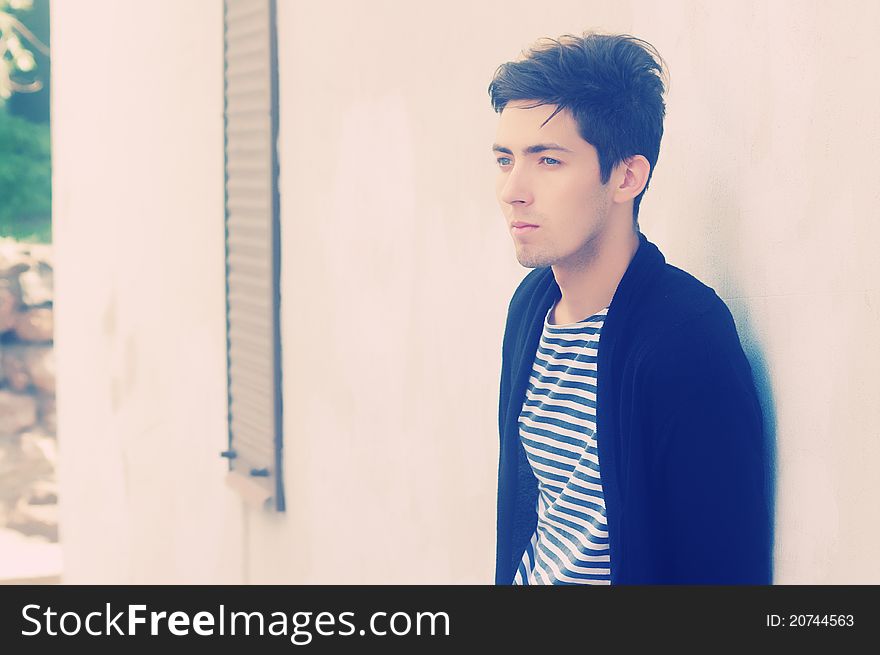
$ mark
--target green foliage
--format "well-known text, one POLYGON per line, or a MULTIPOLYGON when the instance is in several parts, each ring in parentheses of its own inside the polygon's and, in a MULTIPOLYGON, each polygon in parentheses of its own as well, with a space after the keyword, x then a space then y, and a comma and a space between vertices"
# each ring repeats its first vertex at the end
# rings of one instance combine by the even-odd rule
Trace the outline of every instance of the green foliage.
POLYGON ((43 87, 40 79, 21 80, 18 74, 24 74, 27 78, 35 70, 37 63, 31 47, 48 57, 49 49, 21 20, 18 14, 22 12, 29 12, 33 7, 33 0, 0 0, 0 98, 7 99, 17 92, 36 92, 43 87))
POLYGON ((21 240, 49 241, 51 237, 50 223, 51 211, 51 148, 50 129, 48 124, 35 124, 0 109, 0 236, 11 236, 21 240))
MULTIPOLYGON (((40 89, 27 92, 13 92, 6 102, 6 107, 10 114, 20 116, 36 123, 50 122, 50 97, 51 61, 48 51, 27 41, 25 45, 29 48, 33 55, 37 67, 26 73, 15 72, 14 77, 18 82, 25 83, 39 82, 40 89)), ((33 0, 31 9, 10 11, 32 34, 41 44, 50 44, 50 0, 33 0)), ((4 0, 0 0, 1 7, 4 0)))

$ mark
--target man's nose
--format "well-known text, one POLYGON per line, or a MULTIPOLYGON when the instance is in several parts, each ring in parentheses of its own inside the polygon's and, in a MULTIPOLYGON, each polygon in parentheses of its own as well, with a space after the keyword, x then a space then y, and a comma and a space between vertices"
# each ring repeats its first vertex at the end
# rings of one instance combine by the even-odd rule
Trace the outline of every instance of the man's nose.
POLYGON ((529 205, 533 200, 533 194, 528 177, 525 173, 524 169, 517 169, 515 167, 509 171, 499 193, 499 198, 502 202, 513 205, 514 204, 529 205))

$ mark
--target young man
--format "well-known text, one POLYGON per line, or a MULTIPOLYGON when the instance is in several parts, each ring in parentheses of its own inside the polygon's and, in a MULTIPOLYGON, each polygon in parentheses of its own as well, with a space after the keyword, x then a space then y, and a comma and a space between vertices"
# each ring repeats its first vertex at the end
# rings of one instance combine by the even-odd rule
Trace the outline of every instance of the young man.
POLYGON ((488 88, 494 108, 500 115, 494 151, 498 165, 496 192, 521 265, 532 269, 512 296, 504 335, 499 412, 501 442, 498 486, 496 584, 771 584, 772 522, 770 478, 766 464, 761 411, 750 369, 728 308, 714 291, 687 273, 666 263, 663 253, 638 230, 639 205, 657 161, 665 114, 662 60, 650 44, 633 37, 589 34, 539 41, 522 59, 500 66, 488 88))

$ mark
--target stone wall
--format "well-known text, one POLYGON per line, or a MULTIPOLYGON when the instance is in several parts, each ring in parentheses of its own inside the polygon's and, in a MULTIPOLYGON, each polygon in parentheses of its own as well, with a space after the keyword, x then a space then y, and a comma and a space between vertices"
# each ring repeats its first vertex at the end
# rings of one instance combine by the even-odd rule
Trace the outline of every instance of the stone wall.
POLYGON ((16 530, 26 535, 40 535, 52 541, 58 540, 57 517, 55 381, 52 296, 53 282, 51 246, 42 244, 22 244, 9 239, 0 239, 0 527, 16 530))

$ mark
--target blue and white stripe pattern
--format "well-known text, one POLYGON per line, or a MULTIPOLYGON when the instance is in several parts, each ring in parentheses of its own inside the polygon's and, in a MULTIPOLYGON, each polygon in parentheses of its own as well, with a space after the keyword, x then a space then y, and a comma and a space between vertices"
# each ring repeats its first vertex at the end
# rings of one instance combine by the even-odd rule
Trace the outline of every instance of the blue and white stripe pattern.
POLYGON ((551 326, 549 319, 552 307, 546 316, 525 399, 519 418, 519 433, 533 471, 538 481, 537 528, 523 556, 514 579, 514 584, 610 584, 611 567, 604 498, 599 470, 596 425, 597 359, 600 333, 609 307, 577 323, 551 326))

